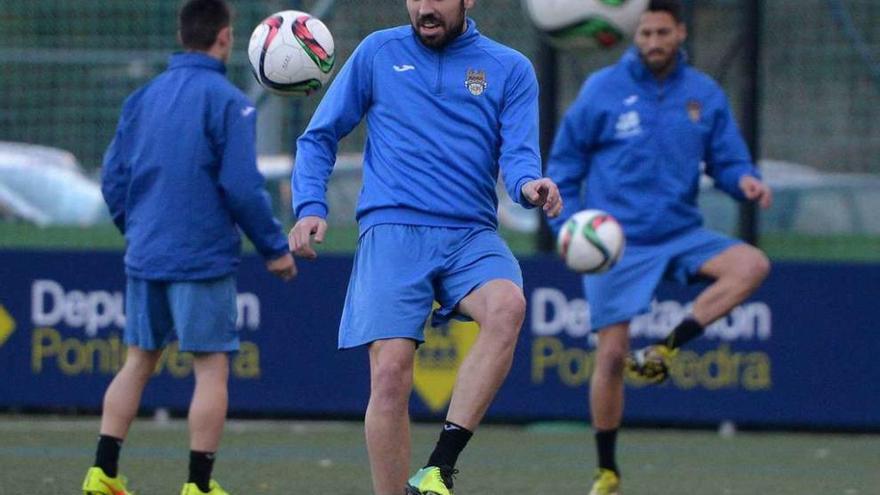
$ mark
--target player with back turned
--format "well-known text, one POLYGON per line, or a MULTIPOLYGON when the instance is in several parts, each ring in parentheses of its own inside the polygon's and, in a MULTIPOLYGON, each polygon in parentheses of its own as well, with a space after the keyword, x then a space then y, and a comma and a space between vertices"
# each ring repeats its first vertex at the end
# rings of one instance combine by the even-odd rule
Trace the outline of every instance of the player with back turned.
POLYGON ((167 345, 176 334, 181 351, 192 353, 195 386, 189 411, 190 447, 189 476, 181 491, 181 495, 227 495, 211 475, 223 429, 228 401, 229 354, 240 348, 236 322, 236 270, 240 260, 241 228, 253 242, 270 272, 288 281, 297 271, 280 225, 273 217, 263 180, 256 166, 256 112, 252 103, 225 78, 225 65, 233 46, 230 8, 224 0, 188 0, 179 11, 179 40, 186 51, 172 55, 168 69, 126 100, 114 138, 105 155, 101 187, 115 224, 126 236, 126 322, 123 339, 127 347, 126 360, 105 393, 96 458, 81 487, 85 495, 125 495, 130 493, 118 468, 120 449, 138 410, 142 393, 167 345))
MULTIPOLYGON (((561 123, 551 153, 546 174, 559 184, 560 192, 571 213, 587 208, 603 209, 617 218, 623 227, 628 247, 617 265, 605 274, 584 276, 584 286, 590 309, 591 326, 598 336, 597 356, 590 386, 590 406, 598 456, 598 469, 590 495, 612 495, 620 493, 620 472, 616 460, 616 439, 623 412, 624 370, 657 383, 667 377, 669 364, 680 346, 703 333, 704 328, 745 300, 762 283, 769 270, 769 261, 758 249, 704 228, 696 201, 702 165, 717 187, 738 200, 755 201, 765 208, 771 204, 771 190, 763 183, 740 134, 722 89, 709 77, 688 65, 681 46, 686 37, 680 0, 652 0, 639 22, 633 47, 615 64, 589 76, 561 123), (695 300, 692 313, 679 323, 664 340, 627 356, 629 349, 629 324, 633 317, 648 311, 660 279, 671 279, 684 283, 705 278, 712 282, 695 300)), ((565 220, 563 216, 549 222, 557 231, 565 220)))

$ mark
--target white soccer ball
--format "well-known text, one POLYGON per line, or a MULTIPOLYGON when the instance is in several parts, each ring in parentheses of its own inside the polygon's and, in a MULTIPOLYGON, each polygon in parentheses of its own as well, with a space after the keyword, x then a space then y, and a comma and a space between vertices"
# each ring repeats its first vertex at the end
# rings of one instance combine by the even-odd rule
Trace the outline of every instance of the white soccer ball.
POLYGON ((330 79, 335 63, 335 48, 332 36, 328 28, 318 19, 307 13, 293 10, 277 12, 264 20, 253 30, 248 47, 248 54, 253 74, 259 83, 271 92, 284 95, 307 95, 323 87, 330 79))
POLYGON ((571 216, 562 227, 557 238, 557 251, 569 269, 582 274, 592 274, 604 272, 613 267, 620 258, 624 250, 625 240, 622 228, 615 218, 604 211, 592 209, 578 212, 571 216))
POLYGON ((529 17, 537 28, 548 35, 554 43, 563 47, 592 46, 610 47, 632 36, 635 32, 641 15, 647 8, 649 0, 523 0, 524 7, 529 17))

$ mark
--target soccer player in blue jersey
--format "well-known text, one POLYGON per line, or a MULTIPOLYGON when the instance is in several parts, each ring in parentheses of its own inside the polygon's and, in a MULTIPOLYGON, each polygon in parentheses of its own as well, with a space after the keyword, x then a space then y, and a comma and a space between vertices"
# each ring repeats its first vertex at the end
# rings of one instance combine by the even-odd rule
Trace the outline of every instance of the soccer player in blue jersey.
POLYGON ((369 346, 371 395, 364 420, 375 495, 420 494, 449 495, 457 456, 465 446, 507 374, 524 315, 525 302, 519 265, 497 232, 497 201, 495 186, 500 168, 508 194, 525 207, 541 206, 549 217, 557 216, 562 207, 555 184, 542 176, 538 145, 537 82, 531 63, 522 54, 484 37, 466 14, 476 0, 407 0, 411 25, 378 31, 362 41, 330 87, 298 144, 292 183, 297 221, 289 237, 295 255, 315 257, 311 241, 321 242, 327 228, 325 190, 336 157, 337 143, 365 117, 368 131, 364 157, 363 187, 356 213, 360 236, 339 332, 339 348, 369 346), (472 319, 481 326, 479 337, 460 367, 447 417, 437 444, 426 465, 407 482, 410 457, 408 402, 412 388, 414 356, 434 300, 441 305, 432 315, 436 325, 452 317, 472 319))
MULTIPOLYGON (((621 261, 608 273, 583 278, 594 331, 598 332, 597 356, 590 389, 590 404, 599 464, 591 495, 619 494, 620 474, 615 458, 615 443, 623 412, 624 369, 650 380, 661 381, 666 377, 668 362, 679 346, 701 334, 706 326, 724 315, 755 291, 769 272, 769 261, 758 249, 704 228, 696 202, 702 163, 717 187, 738 200, 757 201, 763 208, 771 205, 771 193, 753 164, 721 88, 712 79, 688 65, 681 47, 686 35, 680 0, 652 0, 640 19, 633 46, 618 63, 590 75, 565 116, 555 140, 546 174, 556 181, 569 212, 593 207, 609 212, 621 222, 628 244, 621 261), (696 298, 692 314, 675 327, 666 339, 629 356, 629 321, 647 309, 662 277, 685 282, 700 277, 714 281, 696 298)), ((557 231, 566 219, 558 216, 550 225, 557 231)))
POLYGON ((185 51, 172 56, 168 69, 125 101, 116 134, 105 155, 101 188, 114 221, 126 238, 125 270, 127 275, 125 343, 128 347, 125 363, 106 390, 95 464, 88 471, 81 490, 87 495, 125 495, 129 493, 118 470, 119 451, 137 412, 142 394, 164 349, 176 333, 181 351, 192 352, 195 387, 189 412, 190 440, 189 476, 181 495, 227 494, 211 477, 215 453, 218 449, 227 411, 229 362, 228 353, 238 350, 235 272, 240 260, 240 227, 254 243, 270 272, 286 280, 297 274, 281 225, 274 219, 256 162, 256 113, 253 104, 225 78, 225 65, 233 45, 230 8, 224 0, 189 0, 179 11, 179 39, 185 51))

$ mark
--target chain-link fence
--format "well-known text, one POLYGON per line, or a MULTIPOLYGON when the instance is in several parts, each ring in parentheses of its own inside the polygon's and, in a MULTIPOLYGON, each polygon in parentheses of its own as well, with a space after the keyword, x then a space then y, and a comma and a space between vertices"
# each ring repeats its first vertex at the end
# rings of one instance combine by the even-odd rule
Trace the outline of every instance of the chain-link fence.
MULTIPOLYGON (((179 0, 3 0, 0 6, 0 140, 32 142, 71 150, 89 168, 97 166, 112 135, 123 98, 163 69, 169 53, 176 50, 175 21, 179 0)), ((764 2, 762 31, 761 154, 765 157, 802 163, 830 171, 880 172, 880 3, 876 0, 776 0, 764 2)), ((739 0, 694 0, 693 7, 691 54, 695 65, 721 80, 736 106, 739 96, 742 68, 738 51, 742 26, 739 0)), ((360 39, 376 29, 408 22, 403 0, 338 0, 326 20, 336 39, 340 62, 346 60, 360 39)), ((535 58, 538 41, 517 0, 482 0, 472 12, 482 32, 535 58)), ((270 12, 287 8, 313 9, 315 1, 236 1, 237 49, 230 66, 230 77, 239 87, 254 90, 244 51, 251 28, 270 12)), ((568 104, 587 72, 617 60, 620 49, 567 52, 560 57, 561 109, 568 104)), ((318 102, 319 97, 277 100, 275 105, 282 108, 280 142, 272 146, 286 152, 318 102)), ((360 129, 342 144, 342 151, 359 151, 364 136, 360 129)))

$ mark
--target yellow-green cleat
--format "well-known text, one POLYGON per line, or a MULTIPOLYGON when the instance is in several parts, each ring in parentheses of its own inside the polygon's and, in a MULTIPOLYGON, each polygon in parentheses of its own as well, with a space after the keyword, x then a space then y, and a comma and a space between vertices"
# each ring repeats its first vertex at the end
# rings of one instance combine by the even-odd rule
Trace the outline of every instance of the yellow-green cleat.
POLYGON ((458 471, 444 466, 444 467, 429 466, 421 469, 410 478, 407 485, 406 490, 406 495, 453 495, 453 477, 458 471))
POLYGON ((99 467, 91 467, 87 472, 82 487, 84 495, 133 495, 126 487, 127 479, 123 476, 118 474, 117 477, 110 477, 99 467))
POLYGON ((638 380, 643 380, 651 383, 658 384, 664 381, 668 378, 670 364, 678 353, 678 349, 671 349, 664 345, 660 344, 656 344, 642 348, 631 353, 625 360, 625 369, 630 376, 638 380))
POLYGON ((620 478, 614 471, 601 468, 597 470, 592 487, 592 488, 588 495, 620 495, 620 478))
POLYGON ((202 492, 196 484, 191 482, 184 484, 180 495, 229 495, 229 493, 222 488, 217 481, 212 479, 209 486, 210 490, 207 492, 202 492))

